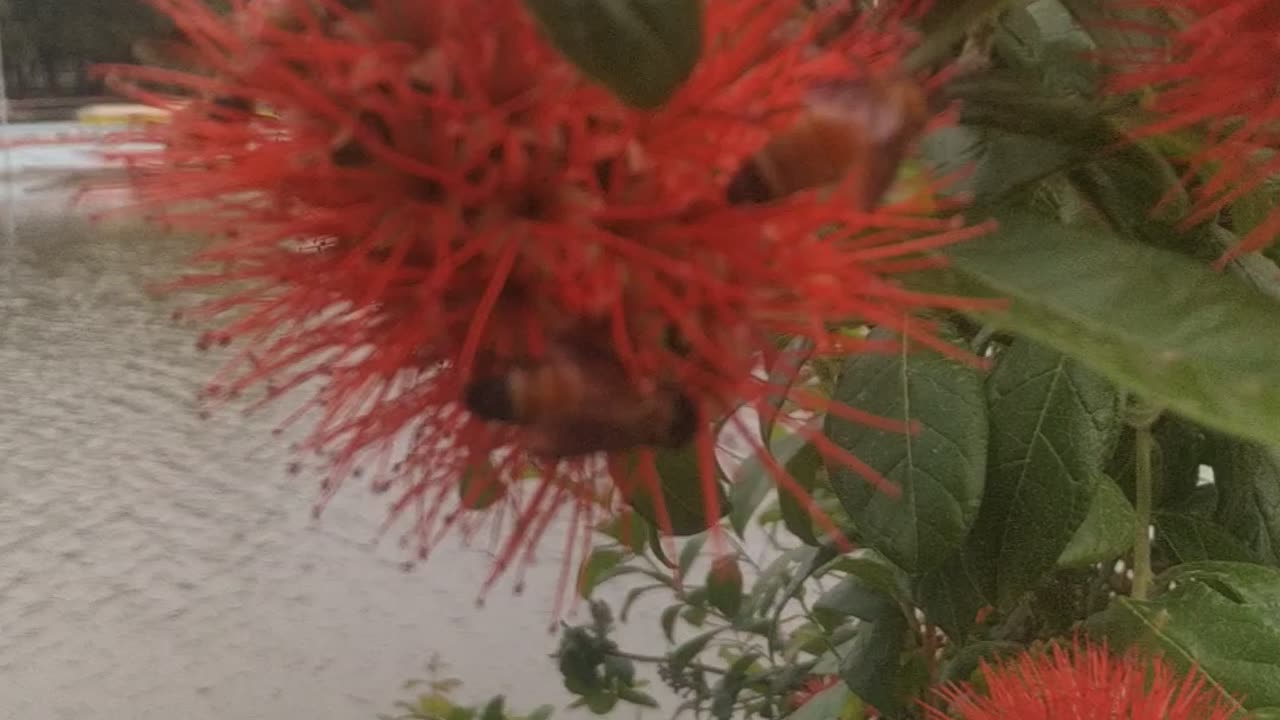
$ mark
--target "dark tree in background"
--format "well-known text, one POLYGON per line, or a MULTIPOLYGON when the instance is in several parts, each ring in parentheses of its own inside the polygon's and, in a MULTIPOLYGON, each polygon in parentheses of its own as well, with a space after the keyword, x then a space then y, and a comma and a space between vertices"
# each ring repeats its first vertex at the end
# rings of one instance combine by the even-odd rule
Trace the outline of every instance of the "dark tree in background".
POLYGON ((139 0, 0 0, 0 38, 3 42, 5 78, 10 98, 23 98, 97 94, 103 91, 100 83, 90 77, 88 70, 94 63, 129 61, 133 59, 131 48, 135 41, 169 31, 169 25, 139 0))

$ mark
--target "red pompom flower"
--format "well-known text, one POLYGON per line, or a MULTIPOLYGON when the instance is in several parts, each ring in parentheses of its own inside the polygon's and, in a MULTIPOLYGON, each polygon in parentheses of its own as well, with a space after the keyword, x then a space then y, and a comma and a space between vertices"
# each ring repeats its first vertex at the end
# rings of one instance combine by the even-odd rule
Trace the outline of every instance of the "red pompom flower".
POLYGON ((938 720, 1226 720, 1235 716, 1237 705, 1208 684, 1198 671, 1180 676, 1163 660, 1143 657, 1132 650, 1122 656, 1111 655, 1106 646, 1077 641, 1070 650, 1056 644, 1049 652, 1028 652, 998 665, 981 664, 982 692, 968 685, 951 685, 938 692, 951 711, 927 707, 928 717, 938 720))
MULTIPOLYGON (((1187 221, 1191 225, 1208 220, 1280 172, 1280 79, 1280 6, 1270 0, 1126 0, 1121 6, 1164 10, 1171 23, 1135 28, 1157 40, 1151 47, 1124 51, 1114 57, 1116 71, 1108 86, 1115 93, 1145 91, 1144 105, 1154 117, 1134 132, 1138 138, 1190 129, 1204 130, 1203 148, 1190 157, 1187 178, 1202 179, 1193 189, 1194 209, 1187 221)), ((1251 230, 1221 261, 1270 245, 1280 233, 1280 212, 1273 212, 1251 230)))
MULTIPOLYGON (((799 16, 793 0, 707 0, 702 55, 693 73, 663 106, 648 111, 629 108, 554 52, 518 0, 373 0, 354 10, 338 0, 233 2, 230 15, 218 15, 201 0, 151 0, 182 30, 184 69, 109 67, 115 84, 140 101, 172 110, 172 121, 123 138, 154 143, 159 149, 125 155, 139 207, 168 227, 213 238, 197 260, 208 269, 177 284, 220 293, 188 315, 220 323, 204 342, 241 346, 210 392, 220 399, 265 386, 267 399, 304 385, 315 394, 299 412, 316 420, 306 447, 335 457, 328 493, 357 465, 370 466, 374 489, 395 492, 393 517, 413 517, 408 539, 424 554, 449 530, 503 532, 494 576, 528 558, 554 516, 569 513, 566 559, 597 518, 640 494, 661 498, 654 452, 689 448, 714 521, 716 421, 785 392, 759 378, 760 363, 778 358, 778 337, 805 337, 820 356, 891 349, 843 332, 852 323, 870 323, 899 330, 921 345, 949 350, 924 321, 906 318, 918 309, 974 306, 971 300, 920 295, 896 285, 893 275, 936 263, 927 252, 979 233, 938 215, 935 183, 874 210, 868 187, 888 182, 857 173, 823 191, 800 189, 742 203, 726 191, 750 156, 801 118, 816 87, 894 77, 910 40, 901 10, 839 20, 829 13, 799 16), (603 473, 604 460, 635 460, 633 472, 603 473)), ((810 411, 837 413, 884 427, 904 425, 831 403, 809 390, 791 389, 788 400, 810 411)), ((815 431, 809 431, 822 454, 876 475, 815 431)), ((669 531, 670 516, 658 501, 655 522, 669 531)), ((782 491, 800 491, 774 466, 782 491)))

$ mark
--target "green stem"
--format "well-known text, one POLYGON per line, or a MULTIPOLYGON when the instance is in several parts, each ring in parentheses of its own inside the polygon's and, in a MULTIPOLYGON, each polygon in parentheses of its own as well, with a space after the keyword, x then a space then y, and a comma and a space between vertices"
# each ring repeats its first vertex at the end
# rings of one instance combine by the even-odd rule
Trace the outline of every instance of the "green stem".
POLYGON ((1135 512, 1133 560, 1133 578, 1131 597, 1137 600, 1147 600, 1152 582, 1150 530, 1153 510, 1153 491, 1152 454, 1154 446, 1152 427, 1161 411, 1137 400, 1130 409, 1130 424, 1135 430, 1135 512))
POLYGON ((1153 446, 1153 440, 1150 427, 1140 427, 1136 429, 1135 448, 1136 517, 1135 530, 1132 597, 1137 600, 1145 600, 1148 595, 1152 576, 1151 565, 1151 547, 1149 530, 1152 512, 1152 483, 1151 454, 1153 446))

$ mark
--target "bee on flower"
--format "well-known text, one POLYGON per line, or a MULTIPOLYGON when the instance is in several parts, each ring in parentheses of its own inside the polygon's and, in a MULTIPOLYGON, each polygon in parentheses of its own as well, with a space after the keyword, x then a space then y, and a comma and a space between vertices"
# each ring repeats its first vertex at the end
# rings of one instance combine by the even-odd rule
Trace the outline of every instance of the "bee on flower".
MULTIPOLYGON (((901 8, 846 19, 829 10, 807 15, 797 26, 792 0, 708 0, 703 8, 701 57, 690 75, 664 104, 650 110, 628 106, 559 55, 518 0, 374 1, 355 11, 339 1, 238 3, 222 16, 199 0, 152 0, 181 30, 188 68, 111 67, 113 83, 139 101, 172 110, 172 120, 128 136, 157 148, 126 155, 136 207, 169 227, 211 238, 196 261, 207 268, 174 284, 220 291, 186 315, 214 325, 206 339, 239 347, 211 389, 215 399, 266 386, 269 400, 304 386, 313 393, 298 413, 316 418, 306 447, 335 457, 326 497, 355 464, 372 465, 374 489, 394 492, 393 517, 412 516, 410 538, 424 555, 447 531, 502 526, 494 577, 526 560, 556 515, 568 512, 567 551, 588 540, 593 520, 640 492, 655 498, 658 529, 670 532, 655 453, 692 452, 703 488, 714 501, 716 428, 739 408, 762 406, 779 393, 756 371, 778 357, 778 336, 805 337, 821 356, 893 349, 839 331, 858 322, 895 329, 928 347, 957 352, 910 314, 922 309, 972 307, 974 300, 909 293, 894 276, 937 263, 926 253, 984 231, 937 215, 936 183, 891 194, 899 166, 924 128, 937 121, 928 98, 935 81, 906 72, 900 61, 913 42, 901 8), (409 449, 392 461, 390 447, 406 437, 409 449)), ((803 408, 905 431, 903 422, 869 416, 798 388, 787 399, 803 408)), ((812 442, 830 461, 852 463, 873 482, 884 481, 815 430, 812 442)), ((779 467, 772 468, 782 491, 801 492, 779 467)))

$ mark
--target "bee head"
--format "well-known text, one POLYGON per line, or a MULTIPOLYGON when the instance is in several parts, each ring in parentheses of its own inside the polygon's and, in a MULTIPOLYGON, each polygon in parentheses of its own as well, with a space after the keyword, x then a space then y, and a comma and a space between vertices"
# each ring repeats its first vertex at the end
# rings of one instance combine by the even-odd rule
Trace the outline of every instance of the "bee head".
POLYGON ((476 379, 470 382, 464 390, 463 401, 468 410, 478 417, 486 420, 511 423, 516 421, 516 412, 515 401, 506 378, 499 376, 476 379))

